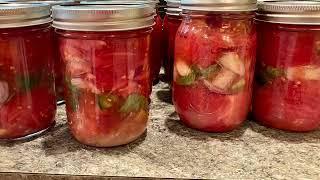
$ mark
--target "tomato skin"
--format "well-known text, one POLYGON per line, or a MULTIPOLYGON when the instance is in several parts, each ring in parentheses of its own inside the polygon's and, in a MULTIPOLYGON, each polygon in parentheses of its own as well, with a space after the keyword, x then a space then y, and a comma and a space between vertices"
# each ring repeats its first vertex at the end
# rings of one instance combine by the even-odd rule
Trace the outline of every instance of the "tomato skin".
POLYGON ((34 89, 29 93, 19 94, 11 98, 8 103, 1 106, 0 109, 0 129, 7 132, 4 134, 0 134, 0 139, 11 139, 20 137, 40 131, 49 127, 53 124, 56 110, 56 99, 55 95, 51 92, 50 93, 46 87, 38 87, 34 89))
POLYGON ((318 98, 320 94, 320 83, 316 81, 309 81, 299 82, 299 86, 295 81, 289 81, 287 82, 279 79, 274 81, 272 85, 262 87, 258 87, 255 89, 253 105, 253 113, 256 120, 267 126, 275 128, 284 130, 300 132, 311 131, 319 128, 320 124, 320 106, 319 108, 320 99, 318 98))

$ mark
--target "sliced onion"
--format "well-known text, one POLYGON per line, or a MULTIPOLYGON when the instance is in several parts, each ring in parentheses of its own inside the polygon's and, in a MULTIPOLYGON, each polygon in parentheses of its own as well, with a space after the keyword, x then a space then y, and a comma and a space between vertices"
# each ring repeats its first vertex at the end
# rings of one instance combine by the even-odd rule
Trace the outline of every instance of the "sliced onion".
POLYGON ((179 60, 177 60, 177 63, 176 61, 175 66, 176 70, 180 76, 185 76, 189 75, 192 71, 190 67, 189 68, 188 64, 183 61, 179 60))
POLYGON ((82 75, 87 73, 91 73, 91 66, 89 62, 82 60, 72 60, 67 63, 66 68, 69 73, 71 77, 78 77, 82 75))
POLYGON ((210 80, 205 80, 203 81, 205 86, 211 91, 220 94, 231 94, 230 89, 233 84, 238 77, 238 75, 231 71, 227 69, 223 68, 214 79, 210 80))
POLYGON ((99 94, 102 92, 96 87, 95 82, 91 82, 88 80, 80 78, 74 78, 72 79, 71 80, 71 84, 75 86, 80 89, 86 89, 91 91, 92 93, 99 94))
POLYGON ((223 67, 228 69, 233 72, 241 76, 244 76, 245 72, 245 66, 243 62, 237 54, 233 52, 231 52, 224 54, 219 60, 219 64, 223 67))
POLYGON ((0 105, 4 104, 8 99, 9 97, 9 88, 8 83, 4 81, 0 81, 0 105))

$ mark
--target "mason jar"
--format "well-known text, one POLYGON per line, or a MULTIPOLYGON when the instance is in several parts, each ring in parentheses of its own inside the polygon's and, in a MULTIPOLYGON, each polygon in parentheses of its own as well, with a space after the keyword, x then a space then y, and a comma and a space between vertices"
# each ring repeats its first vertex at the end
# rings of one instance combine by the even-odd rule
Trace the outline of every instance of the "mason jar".
POLYGON ((1 4, 0 9, 0 104, 0 140, 16 140, 31 137, 39 134, 54 125, 54 120, 56 109, 56 99, 54 85, 54 63, 52 57, 52 51, 53 47, 51 22, 50 13, 50 8, 48 5, 32 3, 34 4, 1 4))
POLYGON ((256 120, 269 127, 285 130, 303 132, 317 129, 320 125, 320 27, 320 2, 304 1, 286 1, 282 2, 264 2, 259 5, 259 10, 257 14, 258 42, 257 65, 253 104, 253 113, 256 120))
POLYGON ((70 129, 74 137, 83 144, 100 147, 108 147, 126 144, 136 139, 144 133, 146 129, 148 118, 148 103, 150 88, 149 84, 150 80, 150 36, 154 22, 154 10, 151 6, 140 4, 134 5, 89 5, 57 6, 53 7, 53 25, 56 29, 61 57, 64 63, 66 106, 68 120, 70 129))
POLYGON ((173 85, 173 99, 176 110, 181 120, 189 127, 208 132, 223 132, 230 131, 240 126, 246 118, 250 105, 252 88, 252 84, 256 54, 256 31, 254 21, 254 12, 256 9, 256 0, 245 0, 241 1, 237 0, 222 1, 200 0, 182 0, 181 4, 183 20, 176 35, 175 44, 174 70, 173 85))
POLYGON ((167 11, 164 20, 164 35, 166 46, 165 44, 166 50, 166 57, 164 60, 163 64, 165 72, 165 80, 171 84, 173 77, 173 67, 174 57, 175 39, 177 31, 182 21, 182 17, 180 15, 182 11, 180 7, 180 0, 168 0, 167 3, 167 11))
MULTIPOLYGON (((64 86, 63 84, 64 82, 62 66, 63 63, 61 59, 59 59, 58 53, 58 49, 55 48, 59 45, 57 45, 57 41, 55 35, 56 34, 53 34, 53 39, 54 49, 53 58, 54 56, 55 81, 55 87, 58 104, 62 104, 63 103, 64 95, 64 90, 63 92, 64 86)), ((50 5, 51 8, 56 5, 61 5, 74 4, 77 2, 74 0, 49 0, 29 1, 24 1, 26 0, 20 2, 29 3, 44 3, 50 5)), ((52 33, 53 33, 55 32, 53 30, 52 33)), ((11 1, 14 2, 16 1, 11 1)))

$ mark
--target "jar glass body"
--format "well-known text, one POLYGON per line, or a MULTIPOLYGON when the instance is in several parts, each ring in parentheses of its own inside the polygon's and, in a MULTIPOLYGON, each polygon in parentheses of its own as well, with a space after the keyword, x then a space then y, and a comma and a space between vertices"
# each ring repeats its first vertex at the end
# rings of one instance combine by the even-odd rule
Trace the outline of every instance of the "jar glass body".
POLYGON ((158 14, 155 18, 155 23, 151 36, 151 60, 150 64, 151 76, 151 85, 153 81, 154 82, 158 81, 161 67, 164 56, 164 47, 163 28, 163 22, 161 16, 158 14))
POLYGON ((150 70, 149 66, 150 44, 150 35, 152 28, 147 29, 113 32, 82 32, 57 30, 61 58, 64 62, 66 110, 70 129, 75 138, 81 143, 93 146, 102 147, 108 147, 126 144, 136 139, 143 134, 146 129, 148 118, 148 101, 150 90, 150 70))
POLYGON ((64 78, 63 61, 59 54, 59 47, 58 38, 57 34, 53 31, 53 35, 54 53, 53 57, 54 59, 55 79, 55 87, 57 99, 58 101, 62 101, 63 103, 64 97, 64 78))
POLYGON ((239 126, 246 118, 249 108, 251 99, 252 85, 256 51, 256 31, 253 19, 254 13, 248 12, 233 14, 222 13, 218 14, 214 14, 202 12, 190 11, 185 13, 182 23, 176 35, 175 46, 173 89, 173 99, 176 110, 181 119, 187 126, 204 131, 213 132, 224 132, 232 130, 239 126))
POLYGON ((50 24, 44 24, 35 26, 3 29, 0 29, 0 139, 13 139, 27 137, 37 134, 47 129, 53 124, 56 110, 56 101, 54 85, 54 68, 52 56, 53 52, 52 29, 50 24))
POLYGON ((175 40, 176 34, 180 25, 182 21, 182 19, 180 16, 176 15, 166 15, 164 23, 164 30, 166 42, 166 57, 164 61, 165 78, 167 82, 171 83, 173 78, 173 66, 174 58, 175 40))
POLYGON ((320 30, 320 26, 304 25, 293 25, 279 24, 264 22, 258 22, 258 46, 256 75, 253 104, 253 111, 254 117, 264 125, 275 128, 292 131, 310 131, 318 128, 320 124, 320 30))

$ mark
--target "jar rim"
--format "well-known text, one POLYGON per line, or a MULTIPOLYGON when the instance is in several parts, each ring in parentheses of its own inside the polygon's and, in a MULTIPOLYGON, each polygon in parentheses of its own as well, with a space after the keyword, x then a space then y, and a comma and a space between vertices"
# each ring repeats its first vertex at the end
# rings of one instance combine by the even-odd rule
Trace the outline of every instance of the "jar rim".
POLYGON ((0 28, 7 28, 24 27, 38 25, 45 24, 51 22, 52 20, 50 16, 51 12, 50 10, 50 6, 48 4, 40 3, 3 3, 5 4, 0 4, 0 28))
POLYGON ((99 5, 104 5, 109 4, 107 5, 117 4, 121 5, 122 4, 128 5, 141 4, 145 4, 150 5, 155 8, 157 4, 156 0, 139 0, 135 1, 131 0, 124 0, 110 1, 106 1, 100 0, 92 1, 89 0, 85 1, 81 1, 80 4, 84 4, 99 5))
POLYGON ((287 0, 283 1, 270 1, 260 2, 258 5, 258 10, 256 14, 256 21, 263 21, 273 23, 305 25, 320 25, 320 2, 314 1, 308 1, 304 0, 300 1, 287 0))
POLYGON ((121 31, 139 29, 154 26, 154 20, 155 12, 154 8, 149 5, 141 4, 132 4, 128 5, 120 4, 113 4, 109 5, 101 4, 82 4, 78 5, 61 5, 53 7, 53 27, 59 29, 81 31, 121 31))
POLYGON ((208 11, 215 12, 223 12, 227 11, 231 12, 248 11, 253 11, 257 10, 257 0, 214 0, 216 1, 208 0, 181 0, 181 8, 184 10, 208 11))

